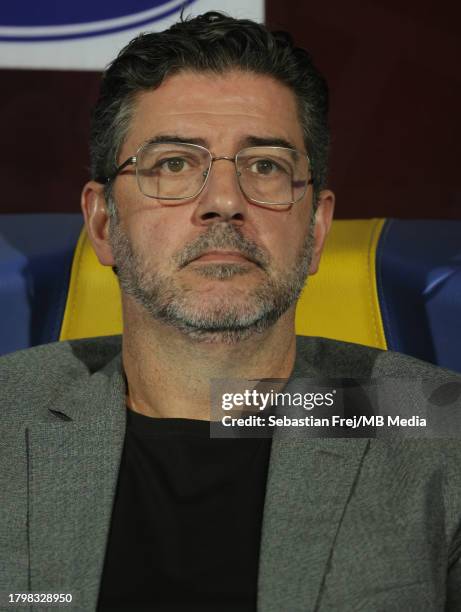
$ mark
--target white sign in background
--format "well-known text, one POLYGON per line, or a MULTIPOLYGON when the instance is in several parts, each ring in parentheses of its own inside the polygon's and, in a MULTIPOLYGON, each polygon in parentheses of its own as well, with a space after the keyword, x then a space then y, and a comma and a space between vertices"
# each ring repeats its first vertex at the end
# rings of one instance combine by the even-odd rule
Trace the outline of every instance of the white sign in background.
POLYGON ((84 0, 79 3, 69 2, 57 3, 53 0, 27 0, 22 2, 6 3, 0 10, 0 67, 11 68, 102 70, 128 42, 141 32, 164 30, 177 21, 185 3, 184 16, 193 16, 209 11, 221 11, 237 18, 247 18, 260 22, 264 22, 264 0, 197 0, 187 3, 182 0, 139 0, 135 2, 107 0, 100 2, 93 0, 84 0), (59 15, 55 12, 59 6, 59 15))

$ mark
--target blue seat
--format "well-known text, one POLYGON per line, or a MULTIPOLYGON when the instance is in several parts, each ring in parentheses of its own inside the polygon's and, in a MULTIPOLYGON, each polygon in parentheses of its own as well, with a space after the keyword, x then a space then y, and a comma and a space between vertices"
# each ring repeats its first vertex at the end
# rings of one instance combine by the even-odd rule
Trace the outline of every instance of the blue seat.
POLYGON ((58 340, 66 303, 71 267, 75 248, 82 226, 82 216, 77 214, 31 214, 11 215, 0 215, 0 354, 6 353, 58 340))
POLYGON ((379 298, 388 349, 412 355, 438 365, 461 372, 461 220, 401 220, 389 219, 385 225, 379 241, 376 264, 379 298))

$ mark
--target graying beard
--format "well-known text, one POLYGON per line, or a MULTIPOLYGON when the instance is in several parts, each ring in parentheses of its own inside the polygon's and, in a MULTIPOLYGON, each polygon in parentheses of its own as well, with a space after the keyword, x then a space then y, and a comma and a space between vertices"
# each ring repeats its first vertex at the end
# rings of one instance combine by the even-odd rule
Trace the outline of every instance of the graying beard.
MULTIPOLYGON (((260 310, 256 319, 228 309, 231 304, 226 304, 227 311, 214 313, 214 318, 221 314, 220 325, 212 317, 200 315, 186 317, 179 312, 183 305, 174 292, 168 289, 157 275, 153 287, 145 287, 139 271, 143 267, 119 223, 111 218, 110 229, 110 239, 118 271, 120 285, 127 295, 131 295, 155 319, 172 326, 186 334, 192 339, 203 342, 218 342, 232 344, 245 339, 255 333, 262 333, 277 321, 299 297, 304 287, 312 254, 314 222, 311 220, 310 229, 300 253, 294 270, 277 287, 272 280, 255 291, 254 298, 260 302, 260 310), (155 293, 155 301, 151 298, 155 293)), ((197 268, 196 272, 205 277, 220 279, 224 281, 236 275, 248 273, 248 264, 230 263, 226 264, 210 264, 197 268)))

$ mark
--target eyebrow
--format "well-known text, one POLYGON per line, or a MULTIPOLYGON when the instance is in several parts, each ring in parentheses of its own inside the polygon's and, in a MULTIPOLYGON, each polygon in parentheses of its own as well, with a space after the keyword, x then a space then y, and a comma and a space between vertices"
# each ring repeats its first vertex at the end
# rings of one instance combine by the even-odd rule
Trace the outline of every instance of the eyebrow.
POLYGON ((251 136, 247 136, 242 143, 246 146, 270 146, 283 147, 296 150, 297 148, 293 143, 287 140, 282 138, 270 137, 265 138, 263 137, 251 136))
MULTIPOLYGON (((240 147, 265 146, 270 146, 283 147, 295 150, 297 150, 296 146, 291 142, 283 138, 271 137, 263 137, 248 135, 239 142, 240 147)), ((185 143, 194 144, 209 148, 209 143, 206 139, 198 137, 188 137, 175 134, 160 134, 149 139, 148 142, 152 144, 165 142, 176 143, 185 143)))
POLYGON ((151 144, 161 143, 165 142, 170 143, 184 143, 200 145, 200 146, 207 147, 207 142, 205 139, 201 138, 186 137, 178 135, 164 134, 159 134, 154 137, 150 138, 147 142, 151 144))

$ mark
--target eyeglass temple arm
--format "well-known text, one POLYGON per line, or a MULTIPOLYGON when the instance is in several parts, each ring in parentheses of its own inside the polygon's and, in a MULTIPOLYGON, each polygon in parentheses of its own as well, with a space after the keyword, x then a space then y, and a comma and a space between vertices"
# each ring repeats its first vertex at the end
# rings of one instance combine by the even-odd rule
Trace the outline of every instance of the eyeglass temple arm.
POLYGON ((107 176, 101 176, 96 178, 95 181, 103 184, 106 183, 110 183, 120 172, 128 166, 135 164, 137 159, 136 156, 132 156, 127 159, 119 166, 117 167, 111 175, 107 176))
POLYGON ((306 185, 309 185, 314 183, 313 179, 311 179, 307 181, 304 180, 292 181, 292 186, 296 188, 300 188, 306 185))

